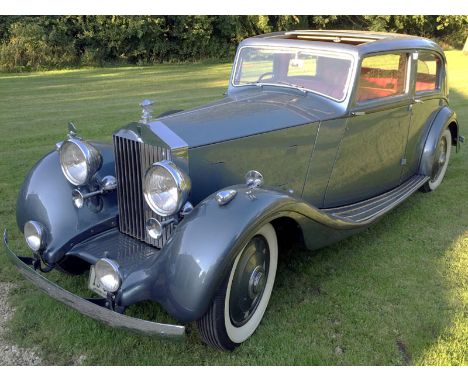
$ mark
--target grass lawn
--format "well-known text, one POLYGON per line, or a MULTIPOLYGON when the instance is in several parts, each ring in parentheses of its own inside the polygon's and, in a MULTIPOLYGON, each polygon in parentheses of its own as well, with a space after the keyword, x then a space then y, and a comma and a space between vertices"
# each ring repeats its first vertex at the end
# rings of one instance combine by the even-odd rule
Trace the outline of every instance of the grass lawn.
MULTIPOLYGON (((4 256, 0 256, 0 281, 11 281, 18 285, 9 301, 17 308, 10 325, 9 337, 21 346, 36 346, 46 363, 67 364, 84 353, 88 364, 150 365, 201 364, 253 365, 262 364, 312 365, 373 364, 381 365, 424 364, 468 364, 468 144, 460 153, 452 156, 446 177, 440 188, 432 194, 417 193, 376 225, 360 234, 323 250, 312 252, 295 251, 280 259, 277 279, 269 307, 262 323, 253 337, 233 353, 224 353, 206 347, 199 339, 194 325, 189 325, 187 339, 180 341, 155 339, 112 329, 83 316, 47 297, 21 278, 4 256)), ((114 129, 141 116, 138 103, 144 98, 156 99, 158 113, 170 109, 185 109, 221 97, 227 86, 231 64, 186 64, 62 71, 24 74, 0 74, 0 226, 9 228, 11 246, 18 252, 28 253, 23 239, 16 226, 15 211, 16 195, 27 172, 40 157, 54 148, 56 142, 64 139, 68 120, 74 121, 84 138, 109 140, 114 129)), ((458 115, 462 134, 468 137, 468 56, 450 50, 448 55, 451 105, 458 115)), ((86 278, 49 274, 52 278, 68 288, 85 290, 86 278)), ((154 317, 158 309, 151 304, 141 304, 132 311, 142 317, 154 317)))

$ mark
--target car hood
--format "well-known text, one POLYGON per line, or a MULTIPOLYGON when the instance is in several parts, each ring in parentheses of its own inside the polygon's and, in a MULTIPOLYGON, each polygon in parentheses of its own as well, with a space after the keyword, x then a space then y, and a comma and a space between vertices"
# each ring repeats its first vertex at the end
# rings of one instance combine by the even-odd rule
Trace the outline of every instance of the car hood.
POLYGON ((311 93, 303 94, 295 90, 269 90, 265 87, 244 91, 239 94, 227 96, 221 100, 192 109, 174 114, 158 119, 162 123, 185 142, 190 147, 196 147, 286 128, 339 117, 343 114, 343 109, 340 104, 311 93))

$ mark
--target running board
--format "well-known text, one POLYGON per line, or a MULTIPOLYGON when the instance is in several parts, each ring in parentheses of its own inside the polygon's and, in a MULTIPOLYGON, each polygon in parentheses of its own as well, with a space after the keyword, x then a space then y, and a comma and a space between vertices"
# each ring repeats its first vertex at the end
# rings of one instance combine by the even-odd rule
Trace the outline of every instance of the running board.
POLYGON ((414 175, 399 186, 390 191, 370 199, 349 205, 327 209, 319 210, 326 213, 331 217, 360 225, 370 223, 401 203, 429 180, 429 177, 422 175, 414 175))

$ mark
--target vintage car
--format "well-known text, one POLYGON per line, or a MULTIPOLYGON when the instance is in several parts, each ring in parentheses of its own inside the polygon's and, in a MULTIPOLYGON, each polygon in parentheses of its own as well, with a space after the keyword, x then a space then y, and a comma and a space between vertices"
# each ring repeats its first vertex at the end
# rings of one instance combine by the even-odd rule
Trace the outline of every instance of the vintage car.
POLYGON ((68 137, 33 167, 20 190, 17 205, 17 222, 33 255, 29 257, 16 256, 8 246, 6 230, 4 236, 7 254, 23 275, 54 298, 91 317, 115 327, 131 329, 148 334, 175 336, 184 335, 184 323, 196 321, 202 339, 208 344, 230 351, 253 335, 265 313, 274 284, 279 252, 284 244, 299 242, 314 251, 365 229, 418 190, 430 192, 441 185, 452 153, 462 142, 455 113, 449 108, 446 59, 441 48, 430 40, 413 36, 374 32, 301 30, 263 35, 244 40, 238 47, 226 96, 220 100, 191 110, 167 112, 153 118, 149 101, 142 102, 143 112, 140 122, 131 123, 115 131, 112 144, 91 142, 79 137, 74 126, 70 123, 68 137), (76 275, 89 271, 89 288, 99 297, 81 298, 53 283, 39 273, 54 269, 76 275), (146 321, 123 313, 128 306, 148 300, 161 305, 179 324, 175 325, 146 321))

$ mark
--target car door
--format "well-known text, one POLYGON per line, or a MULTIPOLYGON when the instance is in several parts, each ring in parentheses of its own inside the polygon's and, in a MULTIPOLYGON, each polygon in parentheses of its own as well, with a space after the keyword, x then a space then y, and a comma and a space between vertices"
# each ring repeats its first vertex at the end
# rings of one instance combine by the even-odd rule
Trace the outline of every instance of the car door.
POLYGON ((411 100, 409 94, 409 52, 393 52, 364 57, 361 61, 360 73, 355 89, 351 111, 330 178, 325 197, 324 207, 330 207, 344 205, 369 198, 384 192, 399 185, 402 171, 411 113, 410 108, 411 100))
POLYGON ((412 56, 413 80, 411 85, 413 96, 412 112, 405 157, 407 162, 402 171, 402 181, 406 180, 418 171, 422 148, 427 131, 440 108, 446 101, 443 90, 445 73, 445 67, 443 58, 436 52, 423 50, 418 52, 414 52, 412 56))

